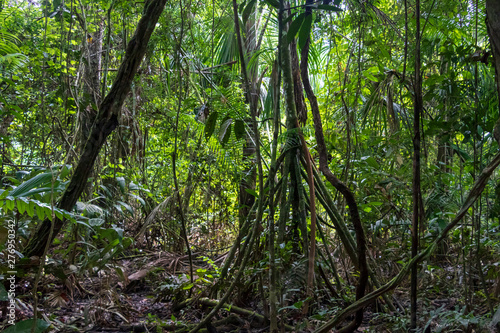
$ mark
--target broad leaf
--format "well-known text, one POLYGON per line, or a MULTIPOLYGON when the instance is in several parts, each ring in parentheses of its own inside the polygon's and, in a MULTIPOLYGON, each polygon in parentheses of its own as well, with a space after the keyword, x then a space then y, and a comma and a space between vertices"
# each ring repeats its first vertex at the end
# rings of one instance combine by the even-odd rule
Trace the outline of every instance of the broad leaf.
POLYGON ((305 14, 306 13, 301 13, 301 14, 297 16, 297 17, 291 24, 287 33, 287 41, 288 43, 292 42, 295 37, 297 34, 304 20, 305 14))
POLYGON ((271 6, 277 9, 279 8, 279 2, 276 0, 264 0, 264 2, 265 2, 271 6))
POLYGON ((204 131, 206 139, 208 139, 213 133, 215 129, 216 122, 218 114, 218 112, 216 111, 212 111, 210 114, 208 119, 205 125, 205 129, 204 131))
POLYGON ((234 129, 235 136, 238 140, 242 138, 243 137, 245 133, 245 129, 244 122, 243 120, 235 120, 234 129))
POLYGON ((337 12, 342 11, 342 9, 338 7, 330 5, 327 5, 321 4, 317 6, 318 9, 329 10, 329 11, 333 11, 337 12))
POLYGON ((52 178, 52 172, 48 172, 40 174, 39 174, 23 183, 10 192, 10 195, 14 197, 20 197, 24 196, 32 189, 39 186, 44 185, 51 182, 52 178))
POLYGON ((223 145, 227 143, 229 140, 231 133, 231 125, 233 120, 230 118, 228 118, 221 124, 219 132, 219 140, 223 145))
POLYGON ((245 188, 245 191, 251 195, 257 198, 258 198, 258 193, 254 190, 249 188, 245 188))
POLYGON ((312 26, 313 16, 310 14, 306 16, 302 25, 299 32, 299 38, 298 43, 300 50, 301 48, 302 50, 305 45, 307 40, 310 36, 310 34, 312 26))
POLYGON ((24 320, 19 322, 14 325, 10 326, 2 332, 7 333, 30 333, 33 325, 35 324, 35 328, 34 332, 37 333, 41 333, 45 331, 50 325, 50 324, 41 319, 37 319, 36 324, 34 323, 34 319, 27 319, 29 320, 24 320))
POLYGON ((243 11, 242 16, 243 22, 246 23, 252 12, 256 2, 256 0, 251 0, 246 6, 243 11))

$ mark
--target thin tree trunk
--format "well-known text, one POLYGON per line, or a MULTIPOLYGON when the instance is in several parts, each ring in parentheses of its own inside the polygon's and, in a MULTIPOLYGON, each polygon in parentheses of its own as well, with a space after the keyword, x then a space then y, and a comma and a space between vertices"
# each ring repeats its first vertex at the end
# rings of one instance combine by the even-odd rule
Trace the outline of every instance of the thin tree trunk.
MULTIPOLYGON (((301 76, 305 91, 311 105, 315 130, 315 134, 317 143, 317 149, 319 156, 320 169, 328 180, 344 197, 349 207, 349 211, 356 235, 358 264, 360 274, 356 291, 356 300, 360 300, 364 296, 368 278, 368 268, 366 258, 366 242, 362 225, 357 204, 353 194, 350 189, 335 176, 328 167, 327 153, 320 113, 318 104, 309 80, 308 67, 308 58, 310 39, 309 37, 302 50, 301 59, 301 76)), ((344 332, 353 332, 358 328, 362 321, 363 317, 363 308, 360 308, 356 313, 355 319, 347 326, 340 331, 344 332)), ((312 0, 307 1, 312 4, 312 0)))
MULTIPOLYGON (((96 32, 86 37, 86 61, 83 78, 83 103, 84 107, 81 111, 80 116, 81 131, 79 137, 79 151, 83 152, 87 140, 92 130, 93 125, 98 113, 98 108, 101 101, 100 88, 101 59, 102 57, 102 24, 100 22, 96 32)), ((84 25, 84 31, 87 31, 86 24, 84 25)))
MULTIPOLYGON (((176 51, 176 61, 179 68, 178 77, 178 101, 176 118, 175 123, 175 134, 174 151, 172 155, 172 170, 175 189, 177 195, 179 218, 180 216, 182 234, 188 254, 189 262, 190 282, 194 283, 193 264, 192 253, 188 238, 186 220, 182 199, 180 194, 179 183, 177 178, 176 165, 178 146, 178 137, 179 119, 183 101, 184 99, 182 95, 182 72, 183 72, 181 60, 181 50, 184 31, 184 14, 181 0, 179 4, 181 12, 181 22, 180 33, 178 39, 178 47, 176 51)), ((189 295, 191 296, 192 291, 190 288, 189 295)))
MULTIPOLYGON (((305 125, 307 118, 307 109, 304 96, 302 82, 300 76, 300 71, 299 58, 298 56, 296 38, 290 42, 290 52, 291 64, 292 76, 294 88, 294 95, 297 114, 297 117, 300 125, 305 125)), ((287 9, 288 15, 291 15, 291 11, 290 8, 287 9)))
MULTIPOLYGON (((486 0, 487 29, 490 40, 491 47, 493 55, 495 71, 495 77, 497 85, 497 93, 500 102, 500 3, 498 0, 486 0)), ((495 125, 493 132, 494 137, 497 141, 500 147, 500 116, 495 125)), ((500 110, 500 103, 499 104, 499 112, 500 110)))
MULTIPOLYGON (((308 298, 312 298, 314 285, 314 273, 316 249, 316 217, 315 194, 314 178, 313 174, 312 165, 314 162, 308 148, 302 133, 300 135, 303 152, 306 164, 307 177, 309 186, 309 207, 311 215, 310 226, 309 251, 308 256, 307 279, 306 294, 308 298)), ((294 81, 295 97, 297 108, 298 122, 304 125, 307 119, 307 111, 303 94, 303 89, 300 74, 300 67, 298 59, 296 44, 293 44, 291 49, 292 61, 292 73, 294 81)), ((313 0, 307 0, 306 3, 306 16, 311 15, 312 11, 311 7, 307 5, 312 4, 313 0)), ((306 315, 309 309, 309 301, 306 301, 303 310, 303 314, 306 315)))
MULTIPOLYGON (((412 239, 411 258, 417 257, 419 246, 419 225, 421 217, 420 181, 420 150, 420 121, 422 106, 422 89, 420 67, 421 67, 420 52, 420 0, 416 0, 416 13, 415 70, 415 92, 413 130, 414 134, 413 141, 414 154, 413 159, 413 182, 412 186, 413 192, 412 239)), ((418 265, 413 265, 411 272, 411 282, 410 295, 411 317, 410 328, 414 330, 417 325, 417 282, 418 265)))
MULTIPOLYGON (((151 0, 146 2, 143 15, 138 24, 136 31, 127 48, 124 59, 117 73, 116 78, 110 91, 101 104, 95 125, 85 145, 82 155, 73 175, 69 185, 57 206, 61 209, 71 211, 85 188, 89 176, 93 169, 94 163, 102 146, 108 137, 118 125, 118 116, 125 99, 129 93, 132 81, 146 51, 147 45, 167 0, 151 0)), ((41 255, 47 242, 53 240, 48 238, 51 227, 51 220, 45 219, 24 250, 24 255, 28 257, 41 255)), ((64 224, 64 220, 54 219, 54 230, 52 238, 60 231, 64 224)))
MULTIPOLYGON (((280 95, 281 71, 279 61, 274 63, 271 75, 271 87, 273 94, 273 108, 274 112, 273 119, 273 136, 271 154, 271 169, 268 176, 269 186, 269 215, 268 219, 269 239, 268 243, 269 249, 269 307, 270 329, 271 333, 276 333, 278 329, 277 288, 277 272, 275 258, 275 239, 276 235, 275 228, 275 197, 278 188, 275 183, 275 176, 277 173, 277 156, 280 113, 280 95)), ((278 15, 279 35, 281 34, 282 28, 282 10, 280 10, 278 15)))
MULTIPOLYGON (((237 8, 234 12, 235 32, 239 42, 243 45, 238 45, 240 59, 246 96, 246 101, 249 105, 251 114, 257 107, 257 96, 256 85, 258 64, 255 64, 248 74, 246 67, 250 60, 256 49, 255 30, 255 8, 251 13, 244 27, 245 32, 243 41, 240 31, 239 18, 237 8)), ((256 169, 256 145, 252 133, 256 130, 250 117, 245 118, 245 125, 248 129, 245 133, 245 143, 243 149, 243 161, 246 166, 239 187, 239 223, 240 229, 250 212, 256 198, 246 190, 255 190, 257 170, 256 169)), ((237 265, 241 259, 241 254, 237 259, 237 265)))

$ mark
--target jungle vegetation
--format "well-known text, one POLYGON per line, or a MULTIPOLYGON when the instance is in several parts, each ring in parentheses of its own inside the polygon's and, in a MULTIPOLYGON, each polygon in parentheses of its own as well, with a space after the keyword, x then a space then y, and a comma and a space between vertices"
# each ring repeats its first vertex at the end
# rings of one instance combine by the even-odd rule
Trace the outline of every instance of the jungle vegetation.
POLYGON ((0 0, 0 314, 4 332, 84 331, 89 332, 233 332, 497 332, 500 328, 500 123, 500 2, 496 0, 213 0, 203 1, 181 0, 0 0))

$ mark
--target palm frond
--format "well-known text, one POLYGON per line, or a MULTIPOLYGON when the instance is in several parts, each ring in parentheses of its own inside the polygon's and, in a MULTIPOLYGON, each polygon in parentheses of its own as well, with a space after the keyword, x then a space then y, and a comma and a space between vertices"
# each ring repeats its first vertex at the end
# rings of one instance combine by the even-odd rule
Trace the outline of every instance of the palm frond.
POLYGON ((140 238, 145 232, 155 219, 158 214, 159 213, 165 209, 173 199, 175 194, 175 193, 169 197, 155 207, 148 216, 139 232, 136 236, 135 238, 140 238))
MULTIPOLYGON (((22 53, 18 46, 21 42, 19 38, 14 34, 0 27, 0 75, 7 75, 7 73, 12 73, 25 66, 28 62, 28 57, 22 53)), ((4 23, 11 12, 6 9, 0 13, 0 21, 4 23)))

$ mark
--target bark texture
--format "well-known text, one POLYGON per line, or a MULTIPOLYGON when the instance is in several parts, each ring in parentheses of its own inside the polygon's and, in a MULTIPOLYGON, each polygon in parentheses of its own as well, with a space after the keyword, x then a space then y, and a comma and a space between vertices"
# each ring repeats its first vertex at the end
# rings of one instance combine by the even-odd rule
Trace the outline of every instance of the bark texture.
MULTIPOLYGON (((412 258, 417 256, 419 247, 419 225, 422 223, 421 218, 421 188, 420 184, 421 180, 421 145, 420 120, 423 106, 422 95, 420 42, 421 41, 420 28, 420 0, 417 0, 415 7, 416 14, 415 67, 415 80, 414 87, 415 91, 414 106, 413 133, 414 134, 413 141, 414 154, 413 155, 413 172, 412 193, 413 203, 412 226, 412 241, 411 250, 412 258)), ((417 290, 418 278, 417 280, 418 269, 417 265, 413 265, 411 273, 410 302, 411 312, 411 317, 410 328, 414 330, 417 325, 417 290)))
POLYGON ((79 115, 81 126, 79 145, 80 151, 83 152, 87 140, 92 130, 93 125, 98 113, 97 109, 101 101, 100 88, 101 59, 102 57, 102 22, 98 27, 96 32, 89 36, 86 45, 85 55, 86 61, 83 78, 84 83, 83 88, 83 106, 84 106, 79 115))

